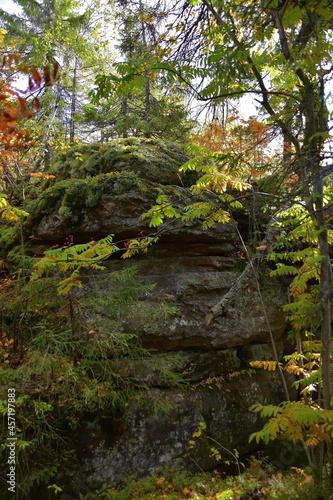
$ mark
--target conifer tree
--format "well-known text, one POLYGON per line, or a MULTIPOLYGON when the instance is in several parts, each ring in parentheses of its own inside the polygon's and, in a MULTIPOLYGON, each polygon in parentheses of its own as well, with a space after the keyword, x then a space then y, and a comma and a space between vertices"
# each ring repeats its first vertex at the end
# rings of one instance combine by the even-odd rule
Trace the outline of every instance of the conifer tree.
MULTIPOLYGON (((157 72, 151 69, 152 62, 161 59, 161 50, 157 43, 159 29, 164 17, 158 5, 153 7, 140 1, 131 3, 127 0, 117 0, 116 5, 116 17, 119 36, 117 47, 120 53, 119 57, 120 61, 114 65, 116 74, 105 76, 106 81, 110 78, 115 81, 131 68, 139 68, 140 77, 134 87, 131 82, 124 84, 121 90, 113 92, 109 85, 105 85, 105 91, 94 96, 93 104, 97 104, 97 108, 91 105, 85 108, 87 122, 92 119, 103 128, 102 138, 135 136, 158 137, 175 141, 185 140, 191 127, 181 95, 171 86, 163 86, 157 72)), ((104 76, 99 76, 99 82, 104 76)))
POLYGON ((81 135, 77 125, 77 116, 80 112, 85 101, 89 79, 93 78, 96 72, 106 61, 107 38, 101 36, 103 18, 109 17, 108 9, 99 11, 94 3, 82 10, 77 0, 48 0, 41 2, 34 0, 17 0, 18 5, 22 8, 22 13, 18 15, 7 14, 1 10, 2 24, 8 32, 8 36, 18 38, 18 49, 24 59, 30 66, 39 67, 48 66, 56 61, 60 65, 61 73, 61 78, 57 84, 43 95, 43 115, 40 115, 36 129, 40 136, 40 149, 33 170, 37 172, 44 160, 47 168, 48 159, 55 144, 63 144, 67 142, 72 142, 81 135))

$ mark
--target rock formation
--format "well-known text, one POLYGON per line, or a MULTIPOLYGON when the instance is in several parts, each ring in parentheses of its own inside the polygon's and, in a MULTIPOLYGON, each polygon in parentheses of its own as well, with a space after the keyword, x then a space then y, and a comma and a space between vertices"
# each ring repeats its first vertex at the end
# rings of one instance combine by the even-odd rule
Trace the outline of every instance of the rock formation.
MULTIPOLYGON (((137 266, 138 278, 145 283, 156 283, 152 295, 145 299, 144 307, 133 308, 122 324, 123 329, 137 334, 146 348, 154 351, 152 357, 145 360, 123 360, 118 367, 121 376, 134 378, 136 385, 147 387, 140 404, 133 402, 119 418, 105 414, 83 422, 78 435, 78 452, 82 465, 81 471, 74 473, 73 481, 79 483, 81 478, 88 487, 116 484, 129 478, 153 473, 157 467, 175 465, 181 468, 195 468, 197 463, 203 470, 215 465, 210 455, 211 438, 229 450, 238 449, 240 453, 247 453, 254 447, 248 443, 249 435, 261 426, 259 416, 248 411, 253 403, 278 403, 285 398, 277 374, 250 369, 249 361, 256 359, 272 359, 272 353, 267 326, 255 286, 251 280, 244 286, 236 304, 208 325, 204 321, 206 314, 228 291, 238 278, 244 263, 238 256, 237 234, 231 224, 217 225, 205 231, 198 221, 175 227, 162 235, 158 242, 148 253, 125 261, 119 258, 107 261, 103 275, 130 266, 137 266), (201 422, 206 422, 207 431, 191 450, 188 443, 201 422), (157 313, 157 305, 162 299, 174 308, 173 314, 166 317, 157 313), (184 385, 175 387, 167 373, 182 374, 184 385)), ((44 190, 31 205, 32 221, 26 230, 35 246, 61 244, 68 234, 73 234, 75 244, 113 234, 114 241, 127 240, 142 232, 146 235, 152 232, 147 219, 140 216, 150 208, 161 193, 167 194, 171 202, 178 206, 189 204, 192 196, 189 187, 195 177, 178 173, 179 166, 187 160, 181 148, 155 140, 137 140, 130 138, 102 147, 84 147, 73 149, 56 162, 53 169, 54 179, 46 182, 44 190)), ((281 307, 286 300, 286 291, 264 271, 261 277, 265 307, 280 357, 283 351, 282 337, 286 326, 281 307)))

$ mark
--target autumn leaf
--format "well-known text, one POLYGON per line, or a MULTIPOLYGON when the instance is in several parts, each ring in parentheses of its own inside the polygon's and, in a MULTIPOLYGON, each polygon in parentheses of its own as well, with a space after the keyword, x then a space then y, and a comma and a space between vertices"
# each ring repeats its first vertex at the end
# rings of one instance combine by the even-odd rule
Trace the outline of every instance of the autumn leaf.
POLYGON ((53 66, 53 80, 56 81, 57 79, 57 78, 59 67, 60 66, 58 62, 56 61, 53 66))
POLYGON ((52 84, 50 73, 50 70, 48 66, 43 67, 44 75, 45 86, 51 86, 52 84))
POLYGON ((39 73, 36 68, 32 68, 31 73, 32 71, 33 78, 35 82, 38 87, 41 85, 42 81, 42 79, 39 73))
POLYGON ((33 102, 32 107, 34 111, 38 111, 40 108, 40 102, 38 98, 35 98, 33 102))

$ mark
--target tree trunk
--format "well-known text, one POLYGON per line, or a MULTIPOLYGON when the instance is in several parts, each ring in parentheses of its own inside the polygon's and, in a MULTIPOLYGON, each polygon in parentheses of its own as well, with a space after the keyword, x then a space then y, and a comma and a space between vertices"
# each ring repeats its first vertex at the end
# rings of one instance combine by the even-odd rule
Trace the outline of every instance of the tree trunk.
POLYGON ((42 140, 42 144, 41 148, 39 152, 38 158, 34 166, 34 167, 29 171, 33 173, 38 171, 42 162, 46 152, 48 148, 48 138, 50 129, 56 115, 60 102, 60 88, 58 84, 58 88, 55 102, 54 107, 47 124, 45 128, 42 140))
POLYGON ((73 77, 72 94, 71 105, 70 126, 70 135, 69 139, 70 143, 73 143, 75 138, 75 123, 74 119, 76 112, 76 98, 77 76, 77 59, 75 56, 74 61, 73 77))
POLYGON ((323 401, 324 409, 332 410, 331 399, 332 395, 331 380, 331 368, 330 364, 331 348, 331 309, 330 298, 332 286, 332 267, 329 253, 328 232, 325 216, 323 202, 323 181, 318 173, 317 178, 314 184, 314 193, 316 198, 315 205, 315 216, 318 227, 318 237, 320 253, 322 258, 321 262, 320 277, 320 297, 322 313, 321 332, 322 349, 321 354, 323 394, 323 401))

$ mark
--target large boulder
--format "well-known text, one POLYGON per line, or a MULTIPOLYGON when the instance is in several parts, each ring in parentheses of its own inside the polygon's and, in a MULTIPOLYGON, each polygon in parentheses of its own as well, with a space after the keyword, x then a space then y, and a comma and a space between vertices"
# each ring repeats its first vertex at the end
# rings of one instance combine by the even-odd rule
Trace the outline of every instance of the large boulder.
MULTIPOLYGON (((283 351, 282 336, 286 326, 281 307, 288 297, 278 282, 270 277, 267 270, 261 273, 263 308, 253 279, 246 282, 235 302, 208 325, 205 318, 210 309, 229 291, 241 274, 244 263, 238 256, 237 232, 232 224, 218 224, 205 231, 200 222, 178 223, 165 232, 147 254, 124 260, 118 256, 104 263, 105 269, 98 278, 100 292, 109 293, 103 282, 109 274, 132 265, 137 266, 137 279, 145 284, 156 284, 151 295, 142 299, 121 319, 118 331, 137 334, 144 346, 152 352, 152 358, 119 361, 115 369, 119 376, 133 381, 133 385, 145 394, 140 403, 130 401, 124 413, 116 416, 106 412, 103 417, 93 416, 81 426, 77 438, 81 469, 73 474, 72 483, 77 485, 82 478, 89 488, 118 483, 127 479, 155 472, 157 467, 169 464, 191 469, 196 461, 203 470, 215 464, 210 456, 211 438, 220 443, 221 448, 247 453, 254 448, 248 442, 249 435, 259 429, 261 423, 257 414, 248 411, 253 403, 278 403, 285 398, 276 373, 249 370, 249 361, 272 356, 269 329, 277 341, 279 356, 283 351), (201 421, 207 424, 207 432, 192 450, 188 443, 201 421)), ((36 253, 46 246, 63 243, 68 233, 74 236, 74 244, 114 234, 114 241, 128 240, 142 232, 146 235, 155 232, 141 214, 150 209, 159 195, 165 194, 173 205, 180 208, 194 202, 188 186, 192 180, 179 174, 178 168, 186 159, 184 152, 160 141, 136 140, 132 139, 101 147, 88 146, 74 149, 57 161, 53 170, 56 179, 48 181, 27 210, 33 215, 25 228, 30 238, 30 251, 36 253)), ((88 272, 84 279, 89 283, 88 272)))
MULTIPOLYGON (((172 185, 168 186, 152 184, 131 172, 112 172, 85 179, 68 179, 51 183, 27 208, 32 215, 27 224, 29 228, 33 227, 33 237, 35 241, 46 243, 62 243, 67 234, 73 234, 76 242, 88 241, 92 238, 99 239, 113 233, 116 239, 132 238, 137 236, 138 232, 143 231, 145 235, 155 232, 149 226, 149 219, 142 219, 142 214, 147 211, 155 204, 155 200, 162 194, 166 195, 172 204, 180 209, 194 201, 188 189, 182 186, 172 185)), ((219 244, 229 242, 229 250, 236 237, 235 231, 231 224, 217 224, 204 232, 199 222, 193 221, 186 224, 182 223, 176 224, 168 234, 167 240, 181 244, 192 242, 199 244, 212 243, 219 244)), ((199 196, 196 201, 208 198, 199 196)))

